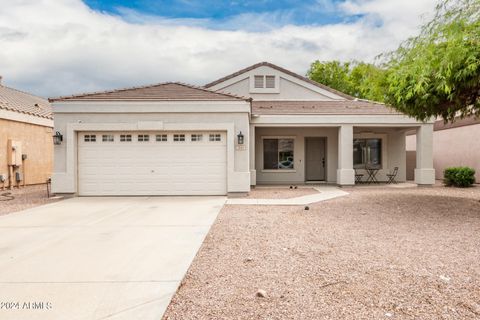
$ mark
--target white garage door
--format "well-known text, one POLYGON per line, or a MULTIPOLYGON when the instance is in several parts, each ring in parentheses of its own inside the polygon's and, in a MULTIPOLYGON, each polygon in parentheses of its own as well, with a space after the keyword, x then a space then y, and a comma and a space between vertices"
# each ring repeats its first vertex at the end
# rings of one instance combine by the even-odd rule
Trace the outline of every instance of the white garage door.
POLYGON ((226 132, 80 132, 78 136, 78 179, 79 195, 111 195, 223 195, 227 193, 226 186, 227 176, 226 145, 226 132))

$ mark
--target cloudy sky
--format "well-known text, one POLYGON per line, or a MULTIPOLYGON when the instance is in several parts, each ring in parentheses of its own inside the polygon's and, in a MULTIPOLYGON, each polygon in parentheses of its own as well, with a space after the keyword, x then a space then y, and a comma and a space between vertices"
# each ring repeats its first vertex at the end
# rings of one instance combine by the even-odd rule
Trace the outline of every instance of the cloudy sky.
POLYGON ((303 1, 285 0, 228 1, 198 0, 0 0, 0 73, 3 77, 3 84, 46 97, 171 81, 178 81, 201 85, 260 61, 268 61, 304 75, 313 60, 356 60, 372 61, 379 53, 394 49, 405 39, 417 33, 420 25, 431 17, 436 0, 307 0, 303 1))

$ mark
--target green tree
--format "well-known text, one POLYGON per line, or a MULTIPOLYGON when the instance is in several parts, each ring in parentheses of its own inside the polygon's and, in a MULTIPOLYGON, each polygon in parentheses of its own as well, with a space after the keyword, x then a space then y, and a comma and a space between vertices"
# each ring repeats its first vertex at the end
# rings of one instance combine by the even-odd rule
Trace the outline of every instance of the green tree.
POLYGON ((444 0, 436 6, 436 12, 433 20, 423 26, 419 35, 404 42, 396 51, 382 55, 384 60, 387 71, 385 82, 386 86, 386 102, 401 112, 421 120, 425 120, 432 117, 441 116, 446 121, 452 121, 458 116, 480 115, 480 0, 444 0))
POLYGON ((385 93, 384 92, 385 86, 384 82, 385 76, 385 70, 369 63, 353 61, 343 63, 339 61, 324 61, 322 62, 317 60, 311 64, 309 71, 307 72, 307 76, 311 79, 358 98, 373 100, 383 102, 385 93))
POLYGON ((473 115, 480 116, 480 0, 442 0, 436 7, 434 18, 422 27, 419 35, 403 42, 397 50, 380 55, 375 65, 362 62, 316 61, 312 63, 307 75, 311 79, 356 97, 383 102, 408 115, 423 121, 433 117, 442 117, 446 121, 454 121, 457 116, 463 117, 473 115))
POLYGON ((359 63, 355 63, 351 71, 350 76, 350 82, 352 85, 353 91, 353 95, 357 97, 375 101, 383 102, 385 98, 385 70, 378 67, 372 64, 361 62, 359 63))

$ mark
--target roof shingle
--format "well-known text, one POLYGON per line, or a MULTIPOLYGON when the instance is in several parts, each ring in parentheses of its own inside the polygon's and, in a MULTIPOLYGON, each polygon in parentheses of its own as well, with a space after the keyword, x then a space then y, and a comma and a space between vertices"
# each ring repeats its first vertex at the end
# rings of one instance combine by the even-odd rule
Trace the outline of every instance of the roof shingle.
POLYGON ((383 104, 362 100, 345 100, 343 101, 252 101, 252 114, 265 115, 299 114, 350 114, 361 115, 380 114, 385 115, 392 114, 402 114, 383 104))
POLYGON ((12 88, 0 85, 0 109, 8 110, 39 117, 49 119, 53 119, 51 106, 47 100, 12 88))
POLYGON ((247 98, 235 96, 230 94, 215 92, 211 90, 181 83, 171 82, 163 83, 146 86, 121 89, 99 92, 89 93, 48 99, 52 102, 57 101, 86 100, 103 100, 107 101, 128 100, 150 100, 169 101, 173 100, 186 101, 217 100, 215 101, 236 100, 248 100, 247 98))

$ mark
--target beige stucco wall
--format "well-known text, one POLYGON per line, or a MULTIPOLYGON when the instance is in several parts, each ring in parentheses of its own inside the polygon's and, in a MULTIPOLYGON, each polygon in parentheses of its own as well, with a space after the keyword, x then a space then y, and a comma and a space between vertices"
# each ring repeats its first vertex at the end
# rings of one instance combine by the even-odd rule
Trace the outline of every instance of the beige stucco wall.
MULTIPOLYGON (((470 125, 442 130, 434 131, 433 136, 433 160, 435 171, 435 175, 436 179, 443 179, 443 172, 445 168, 455 166, 467 166, 476 169, 476 181, 480 183, 480 140, 475 137, 480 137, 480 123, 474 125, 470 125)), ((406 137, 407 150, 412 151, 416 150, 416 135, 410 135, 406 137)))
MULTIPOLYGON (((53 143, 52 136, 53 132, 52 128, 28 123, 0 119, 0 174, 8 174, 7 157, 7 144, 9 139, 21 142, 22 154, 26 154, 27 158, 24 162, 25 175, 24 177, 26 185, 33 184, 45 183, 52 173, 53 161, 53 143)), ((8 178, 4 185, 8 187, 8 178)), ((23 169, 20 167, 19 172, 23 173, 23 169)), ((16 185, 15 179, 13 178, 13 185, 16 185)), ((0 187, 3 185, 0 182, 0 187)))
MULTIPOLYGON (((249 141, 249 120, 248 105, 245 101, 241 106, 248 112, 234 112, 230 113, 212 112, 194 112, 194 110, 202 110, 202 106, 189 106, 195 109, 190 112, 174 113, 155 112, 135 113, 115 113, 110 111, 106 113, 64 113, 60 110, 55 111, 55 130, 62 132, 65 142, 55 148, 55 159, 54 176, 52 190, 58 193, 73 193, 77 192, 76 169, 76 137, 68 137, 72 134, 76 135, 75 131, 69 131, 69 126, 77 127, 88 126, 89 128, 102 130, 102 125, 107 124, 119 128, 108 131, 126 131, 140 123, 145 123, 150 126, 158 126, 160 130, 173 131, 175 127, 179 130, 195 130, 199 128, 228 131, 227 152, 232 155, 227 157, 229 169, 228 175, 228 192, 245 192, 249 190, 250 183, 249 160, 249 151, 248 147, 249 141), (238 146, 236 135, 241 131, 244 135, 244 147, 238 146), (67 151, 69 145, 75 153, 70 155, 67 151)), ((166 107, 170 110, 175 110, 175 105, 166 107)), ((133 129, 138 132, 142 129, 133 129)), ((81 129, 80 131, 90 131, 81 129)), ((156 129, 148 129, 151 131, 156 129)))
MULTIPOLYGON (((256 180, 258 184, 305 183, 305 137, 326 137, 326 181, 330 183, 337 183, 338 155, 338 127, 311 127, 307 128, 291 127, 277 128, 269 127, 257 127, 255 133, 255 158, 256 180), (294 164, 295 168, 294 172, 266 172, 262 170, 263 166, 263 142, 262 138, 268 136, 279 136, 294 137, 294 164)), ((394 167, 399 166, 399 171, 396 180, 400 182, 406 180, 406 167, 405 132, 397 129, 387 129, 363 128, 355 127, 353 135, 353 138, 378 138, 382 139, 382 168, 377 174, 377 179, 382 182, 387 180, 386 174, 393 171, 394 167), (370 131, 367 134, 362 132, 366 130, 370 131)), ((357 171, 365 173, 361 168, 357 171)))
POLYGON ((338 128, 331 128, 267 128, 257 127, 255 134, 255 146, 256 180, 258 184, 272 184, 295 183, 305 183, 305 137, 326 137, 326 176, 327 182, 336 183, 336 174, 338 159, 338 128), (263 142, 262 138, 267 136, 286 136, 294 138, 294 172, 281 172, 281 169, 277 172, 263 172, 263 142))

